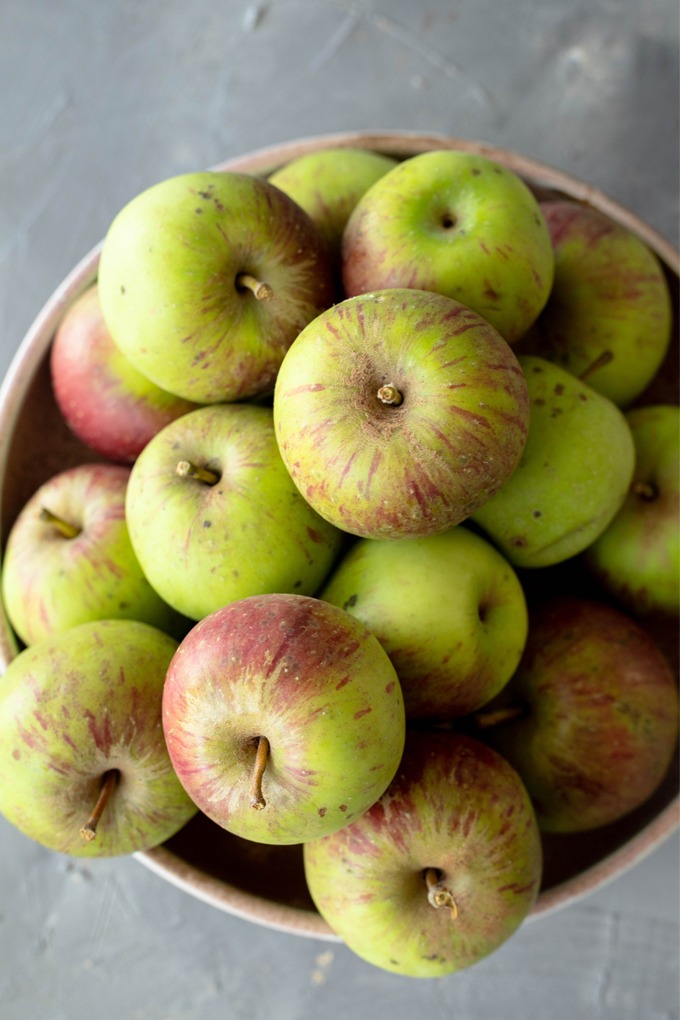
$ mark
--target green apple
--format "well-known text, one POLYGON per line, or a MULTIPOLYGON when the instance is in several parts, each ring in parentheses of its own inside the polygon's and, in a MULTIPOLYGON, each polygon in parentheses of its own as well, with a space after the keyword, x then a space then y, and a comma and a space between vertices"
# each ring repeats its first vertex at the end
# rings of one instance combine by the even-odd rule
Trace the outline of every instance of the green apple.
POLYGON ((555 362, 579 377, 588 371, 588 385, 620 406, 626 406, 643 392, 659 370, 668 349, 671 337, 672 309, 668 284, 658 257, 638 237, 597 210, 568 200, 557 200, 541 203, 555 251, 555 277, 550 297, 538 322, 536 353, 555 362))
POLYGON ((329 257, 318 232, 306 214, 289 197, 262 178, 233 172, 207 171, 180 175, 156 184, 133 198, 115 217, 105 237, 99 267, 99 291, 103 317, 116 344, 137 369, 162 388, 193 402, 206 403, 239 400, 271 390, 283 355, 303 326, 334 301, 334 285, 329 257))
POLYGON ((520 926, 536 901, 542 876, 542 844, 529 796, 515 770, 499 755, 471 737, 447 732, 434 733, 408 732, 401 766, 386 793, 361 817, 336 833, 304 843, 303 854, 307 885, 320 914, 352 951, 368 962, 387 971, 413 977, 441 977, 474 965, 505 942, 520 926))
POLYGON ((588 599, 557 596, 531 609, 528 640, 521 665, 500 696, 500 704, 483 708, 477 720, 479 734, 516 767, 533 799, 541 829, 547 832, 578 832, 593 829, 624 817, 651 797, 669 771, 678 740, 678 686, 673 670, 654 640, 636 621, 617 609, 588 599))
POLYGON ((360 622, 342 610, 314 598, 276 593, 234 602, 201 620, 183 639, 169 666, 163 694, 163 724, 169 751, 176 773, 199 808, 220 826, 244 838, 263 843, 292 844, 337 830, 364 812, 383 793, 397 770, 404 745, 405 729, 403 698, 394 668, 376 638, 360 622))
POLYGON ((527 633, 527 610, 523 590, 514 570, 491 543, 461 525, 440 534, 401 542, 359 539, 336 566, 318 596, 352 613, 374 633, 388 653, 400 679, 408 718, 422 717, 448 719, 470 713, 489 701, 507 682, 520 661, 527 633))
POLYGON ((280 591, 312 595, 323 582, 340 548, 341 533, 320 517, 304 500, 289 477, 277 448, 271 408, 239 404, 225 404, 200 408, 169 424, 149 442, 132 467, 125 504, 131 541, 147 579, 168 603, 185 616, 195 621, 229 602, 256 594, 280 591))
POLYGON ((398 163, 394 158, 362 148, 346 147, 333 147, 305 154, 290 161, 268 177, 269 181, 287 194, 306 211, 319 230, 335 262, 340 262, 342 237, 348 218, 358 201, 371 185, 398 163))
POLYGON ((633 475, 635 455, 633 439, 624 415, 615 404, 559 366, 533 355, 520 355, 518 359, 526 377, 531 405, 531 417, 527 443, 517 469, 501 490, 472 514, 473 520, 485 531, 513 565, 520 567, 545 567, 561 562, 582 552, 604 531, 624 503, 633 475))
POLYGON ((125 358, 113 341, 102 318, 97 285, 93 284, 80 294, 67 310, 56 331, 50 350, 50 366, 52 386, 57 405, 70 428, 80 440, 102 457, 116 462, 131 463, 154 434, 171 421, 195 408, 195 404, 162 390, 143 375, 125 358))
POLYGON ((74 856, 94 857, 120 855, 147 849, 169 839, 196 813, 196 807, 185 792, 172 768, 163 735, 161 714, 164 677, 178 643, 152 626, 132 620, 107 620, 81 624, 26 648, 9 664, 0 684, 0 813, 27 836, 53 850, 74 856))
POLYGON ((528 330, 545 305, 553 282, 554 257, 551 240, 537 200, 524 182, 509 169, 481 155, 451 150, 426 152, 404 160, 374 183, 358 202, 347 223, 343 241, 343 282, 347 296, 385 288, 412 287, 442 293, 463 303, 485 317, 511 345, 528 330))
POLYGON ((674 405, 651 405, 630 410, 626 416, 636 447, 636 464, 633 480, 623 505, 606 530, 584 553, 585 562, 608 591, 636 614, 659 613, 676 616, 680 610, 680 409, 674 405))
POLYGON ((177 621, 174 613, 149 583, 134 552, 125 517, 125 502, 130 469, 124 465, 102 464, 84 464, 60 472, 40 486, 20 511, 9 532, 2 570, 2 595, 7 614, 14 629, 25 644, 30 644, 81 623, 106 618, 125 618, 138 620, 172 632, 177 621))
POLYGON ((412 289, 394 289, 347 299, 319 316, 302 331, 283 359, 274 393, 274 420, 281 456, 303 496, 324 518, 349 533, 368 538, 418 537, 443 531, 460 522, 504 484, 517 466, 526 441, 529 412, 526 382, 513 351, 494 328, 472 310, 443 295, 412 289))

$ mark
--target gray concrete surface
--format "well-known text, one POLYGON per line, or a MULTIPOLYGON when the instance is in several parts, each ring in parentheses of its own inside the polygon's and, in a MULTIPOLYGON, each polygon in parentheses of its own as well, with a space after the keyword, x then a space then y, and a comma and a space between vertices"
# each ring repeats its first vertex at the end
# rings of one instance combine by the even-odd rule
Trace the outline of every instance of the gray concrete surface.
MULTIPOLYGON (((285 139, 352 129, 439 131, 507 146, 589 180, 640 214, 676 245, 678 238, 678 15, 676 0, 373 0, 188 0, 0 0, 0 376, 4 373, 26 329, 54 286, 103 235, 112 217, 127 199, 154 181, 285 139)), ((129 859, 84 864, 65 860, 32 844, 0 819, 0 1017, 4 1020, 114 1020, 212 1020, 234 1018, 291 1020, 422 1016, 460 1020, 678 1020, 678 838, 673 837, 625 875, 577 904, 527 925, 486 961, 452 978, 422 982, 386 975, 354 958, 344 947, 268 931, 191 899, 129 859)))

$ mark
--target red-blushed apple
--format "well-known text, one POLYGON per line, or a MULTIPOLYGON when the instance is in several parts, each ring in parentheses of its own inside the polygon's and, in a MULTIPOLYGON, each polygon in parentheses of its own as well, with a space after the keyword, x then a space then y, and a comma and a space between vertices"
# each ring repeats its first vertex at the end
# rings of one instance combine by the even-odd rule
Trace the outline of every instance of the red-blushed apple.
POLYGON ((513 171, 484 156, 461 151, 430 151, 408 158, 389 171, 365 192, 350 216, 343 235, 342 272, 346 296, 389 288, 411 287, 442 293, 472 308, 492 324, 511 345, 530 328, 546 303, 553 281, 554 255, 547 227, 536 197, 513 171))
POLYGON ((408 718, 452 719, 478 709, 498 693, 513 674, 521 658, 527 634, 527 609, 523 589, 513 568, 488 541, 461 525, 437 535, 403 541, 357 540, 333 569, 318 597, 340 606, 358 618, 374 633, 388 653, 400 679, 408 718))
POLYGON ((353 952, 378 968, 413 977, 440 977, 471 966, 503 944, 523 922, 537 898, 542 875, 542 845, 531 802, 517 773, 502 757, 476 740, 461 734, 408 732, 402 762, 387 792, 362 817, 332 835, 306 842, 303 849, 307 885, 319 912, 353 952))
POLYGON ((99 265, 99 294, 104 319, 116 344, 136 368, 159 386, 190 401, 204 404, 243 399, 271 391, 283 355, 304 325, 332 303, 336 294, 330 258, 314 224, 293 200, 261 177, 233 172, 205 171, 174 176, 141 192, 118 213, 106 233, 99 265))
POLYGON ((555 251, 555 276, 549 299, 539 319, 532 341, 536 353, 555 362, 580 378, 586 371, 588 384, 620 406, 628 405, 645 390, 662 364, 671 339, 672 308, 669 287, 659 259, 637 236, 596 209, 568 200, 555 200, 540 203, 555 251))
POLYGON ((178 642, 151 626, 131 620, 108 620, 81 624, 23 650, 8 666, 0 684, 0 813, 27 836, 53 850, 74 856, 95 857, 133 853, 160 844, 178 831, 197 811, 174 773, 164 741, 161 718, 163 683, 178 642))
POLYGON ((172 633, 178 622, 176 615, 149 583, 133 550, 125 516, 125 502, 130 469, 122 465, 92 463, 75 466, 55 475, 40 486, 20 511, 8 534, 2 570, 2 593, 5 609, 13 627, 24 643, 30 644, 81 623, 104 618, 124 618, 142 621, 172 633))
POLYGON ((625 415, 636 447, 636 462, 633 480, 623 505, 604 533, 584 551, 584 561, 606 590, 637 615, 660 614, 677 617, 680 607, 680 409, 675 405, 649 405, 631 410, 625 415))
POLYGON ((514 566, 526 568, 547 567, 578 555, 602 534, 624 503, 633 474, 635 461, 634 441, 624 415, 614 403, 559 366, 537 356, 519 355, 518 360, 525 374, 531 405, 531 419, 525 448, 516 470, 501 489, 473 513, 472 517, 514 566))
POLYGON ((170 757, 183 786, 205 815, 229 831, 254 842, 280 844, 297 843, 338 829, 360 815, 381 796, 396 772, 403 749, 405 728, 403 699, 395 669, 374 635, 350 614, 317 599, 297 595, 273 594, 232 603, 201 620, 182 641, 168 668, 163 697, 163 724, 170 757))
POLYGON ((529 633, 522 663, 495 703, 486 707, 476 717, 479 734, 513 764, 521 776, 533 800, 541 829, 547 832, 577 832, 596 828, 621 818, 645 802, 658 787, 669 770, 678 739, 678 684, 672 668, 651 636, 628 615, 612 607, 589 599, 557 596, 530 610, 529 633))
POLYGON ((350 147, 333 147, 307 153, 290 161, 268 177, 269 181, 287 194, 306 211, 319 230, 336 264, 340 265, 342 237, 348 218, 359 200, 369 187, 398 163, 393 157, 362 148, 350 147))
POLYGON ((147 578, 161 596, 181 614, 195 621, 231 601, 267 592, 293 592, 312 596, 325 579, 340 548, 342 535, 310 507, 295 487, 281 459, 276 442, 271 408, 240 404, 227 404, 200 408, 168 425, 147 444, 132 468, 126 499, 126 515, 132 543, 147 578))
POLYGON ((62 415, 73 432, 90 448, 106 459, 123 463, 132 463, 152 436, 174 419, 194 409, 197 405, 162 390, 134 368, 114 343, 101 315, 96 282, 78 296, 67 310, 56 331, 50 353, 50 368, 54 395, 62 415))
POLYGON ((498 332, 476 313, 446 296, 413 289, 383 291, 348 299, 320 315, 302 331, 285 356, 277 380, 274 397, 274 422, 281 456, 303 496, 318 513, 339 528, 362 537, 391 539, 422 536, 447 530, 471 514, 509 480, 523 452, 529 424, 527 385, 514 353, 498 332))

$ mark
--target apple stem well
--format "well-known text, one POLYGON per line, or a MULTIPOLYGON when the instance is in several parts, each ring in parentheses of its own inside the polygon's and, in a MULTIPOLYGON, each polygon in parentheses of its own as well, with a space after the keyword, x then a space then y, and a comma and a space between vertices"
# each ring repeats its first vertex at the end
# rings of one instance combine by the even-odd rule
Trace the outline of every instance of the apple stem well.
POLYGON ((199 466, 188 460, 180 460, 176 466, 176 474, 181 477, 188 477, 205 483, 209 485, 214 485, 218 482, 220 477, 218 473, 208 468, 199 466))
POLYGON ((391 383, 380 386, 377 392, 377 397, 380 402, 386 405, 393 406, 399 406, 403 401, 403 396, 399 390, 391 383))
POLYGON ((450 908, 452 919, 456 919, 458 915, 458 909, 452 893, 442 882, 441 875, 437 868, 425 868, 424 877, 427 890, 427 896, 429 904, 436 908, 450 908))
POLYGON ((270 746, 267 737, 260 735, 257 739, 257 746, 254 765, 252 775, 250 791, 250 799, 251 805, 255 810, 260 810, 267 805, 262 792, 262 782, 268 759, 270 746))
POLYGON ((578 377, 580 381, 584 382, 596 371, 610 363, 614 357, 612 351, 605 349, 594 359, 578 377))
POLYGON ((236 289, 240 291, 250 290, 255 298, 260 301, 268 301, 272 299, 274 295, 272 288, 266 283, 259 280, 251 274, 246 272, 239 272, 236 277, 236 289))
POLYGON ((117 769, 112 769, 103 774, 102 784, 97 801, 93 809, 91 814, 85 824, 80 830, 81 837, 87 842, 93 841, 96 837, 97 827, 103 813, 118 782, 119 777, 119 773, 117 769))
POLYGON ((42 507, 39 516, 41 521, 47 522, 51 525, 65 537, 70 539, 77 537, 80 533, 81 529, 77 526, 67 521, 55 514, 46 507, 42 507))
POLYGON ((654 483, 638 481, 632 484, 631 489, 632 494, 647 502, 651 502, 658 498, 658 491, 654 483))

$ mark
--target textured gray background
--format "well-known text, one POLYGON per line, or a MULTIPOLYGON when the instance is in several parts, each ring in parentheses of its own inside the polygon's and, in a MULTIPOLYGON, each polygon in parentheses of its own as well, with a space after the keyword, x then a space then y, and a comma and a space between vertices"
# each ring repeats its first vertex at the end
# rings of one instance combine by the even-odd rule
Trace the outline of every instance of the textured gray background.
MULTIPOLYGON (((138 191, 157 180, 285 139, 352 129, 439 131, 510 147, 587 179, 639 213, 676 245, 678 240, 678 17, 677 0, 393 0, 279 0, 269 3, 203 0, 0 0, 0 377, 34 316, 55 285, 102 236, 117 210, 138 191)), ((378 1014, 401 1020, 419 1015, 460 1020, 678 1020, 678 838, 673 837, 632 870, 578 904, 526 925, 489 959, 454 977, 423 982, 386 975, 358 960, 341 946, 271 932, 198 903, 128 859, 85 864, 69 862, 32 844, 0 820, 0 1015, 3 1020, 79 1020, 86 1017, 162 1020, 362 1018, 378 1014)))

